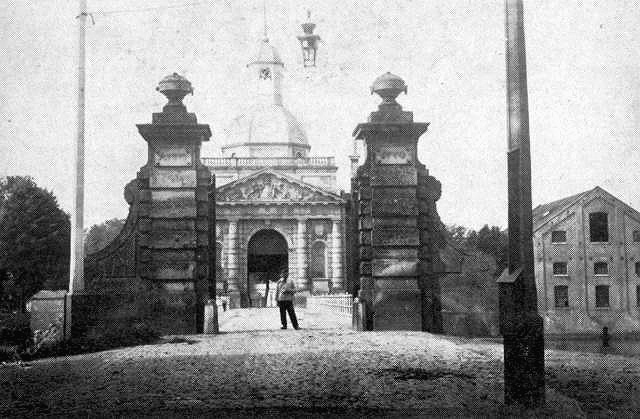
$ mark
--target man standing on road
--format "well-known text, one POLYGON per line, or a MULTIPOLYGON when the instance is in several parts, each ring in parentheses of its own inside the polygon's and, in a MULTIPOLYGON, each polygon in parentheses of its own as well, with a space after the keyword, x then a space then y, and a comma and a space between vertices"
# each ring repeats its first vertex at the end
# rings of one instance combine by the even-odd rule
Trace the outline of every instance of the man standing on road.
POLYGON ((276 285, 276 298, 279 308, 282 327, 280 329, 287 329, 286 313, 288 313, 294 329, 298 330, 299 328, 293 302, 295 291, 295 286, 292 281, 288 281, 286 272, 282 272, 279 280, 276 285))

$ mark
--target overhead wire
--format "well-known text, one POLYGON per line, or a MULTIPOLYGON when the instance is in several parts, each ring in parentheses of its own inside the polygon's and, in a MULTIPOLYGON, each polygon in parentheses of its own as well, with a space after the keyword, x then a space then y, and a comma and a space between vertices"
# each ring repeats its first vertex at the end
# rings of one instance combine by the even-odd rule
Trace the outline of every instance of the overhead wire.
POLYGON ((95 14, 99 14, 103 16, 120 14, 135 13, 140 13, 144 12, 162 10, 171 9, 175 9, 192 7, 209 4, 213 1, 211 0, 207 1, 203 1, 173 5, 151 7, 136 9, 120 9, 112 10, 92 11, 91 13, 95 14))

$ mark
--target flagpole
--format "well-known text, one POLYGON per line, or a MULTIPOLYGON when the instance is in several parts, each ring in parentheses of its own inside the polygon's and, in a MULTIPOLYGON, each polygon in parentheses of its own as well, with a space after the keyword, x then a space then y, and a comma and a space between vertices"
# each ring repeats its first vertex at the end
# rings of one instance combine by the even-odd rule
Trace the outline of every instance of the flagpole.
POLYGON ((85 47, 86 35, 87 0, 79 0, 78 29, 78 78, 77 101, 77 125, 74 159, 73 204, 71 216, 71 237, 70 260, 69 294, 84 291, 84 248, 83 243, 84 189, 84 148, 85 126, 85 71, 86 51, 85 47))

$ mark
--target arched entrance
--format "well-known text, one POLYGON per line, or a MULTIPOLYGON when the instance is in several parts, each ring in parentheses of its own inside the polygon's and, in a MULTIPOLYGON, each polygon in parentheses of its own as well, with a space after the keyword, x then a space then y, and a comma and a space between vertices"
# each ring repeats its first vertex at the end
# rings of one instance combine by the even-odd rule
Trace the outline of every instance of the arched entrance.
POLYGON ((264 307, 267 302, 267 297, 269 290, 273 285, 272 281, 277 281, 280 273, 288 270, 288 246, 284 237, 278 232, 271 229, 260 230, 251 237, 248 244, 247 271, 247 280, 248 300, 245 306, 252 307, 264 307))

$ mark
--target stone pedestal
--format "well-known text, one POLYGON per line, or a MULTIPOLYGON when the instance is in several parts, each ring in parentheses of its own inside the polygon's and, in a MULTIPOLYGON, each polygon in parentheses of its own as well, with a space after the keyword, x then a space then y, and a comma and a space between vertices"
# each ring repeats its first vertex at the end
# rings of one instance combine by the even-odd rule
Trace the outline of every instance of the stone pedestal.
POLYGON ((354 132, 356 138, 365 140, 367 158, 365 164, 359 168, 354 182, 358 222, 357 242, 359 266, 359 297, 362 307, 355 312, 366 313, 367 319, 355 319, 354 324, 365 330, 418 330, 439 331, 439 309, 437 287, 433 287, 434 275, 434 261, 439 258, 435 248, 439 219, 434 205, 440 195, 440 185, 417 160, 417 139, 427 130, 428 124, 413 122, 413 113, 404 111, 394 98, 407 88, 400 77, 387 73, 376 80, 372 89, 384 99, 378 111, 371 114, 367 123, 359 124, 354 132))

